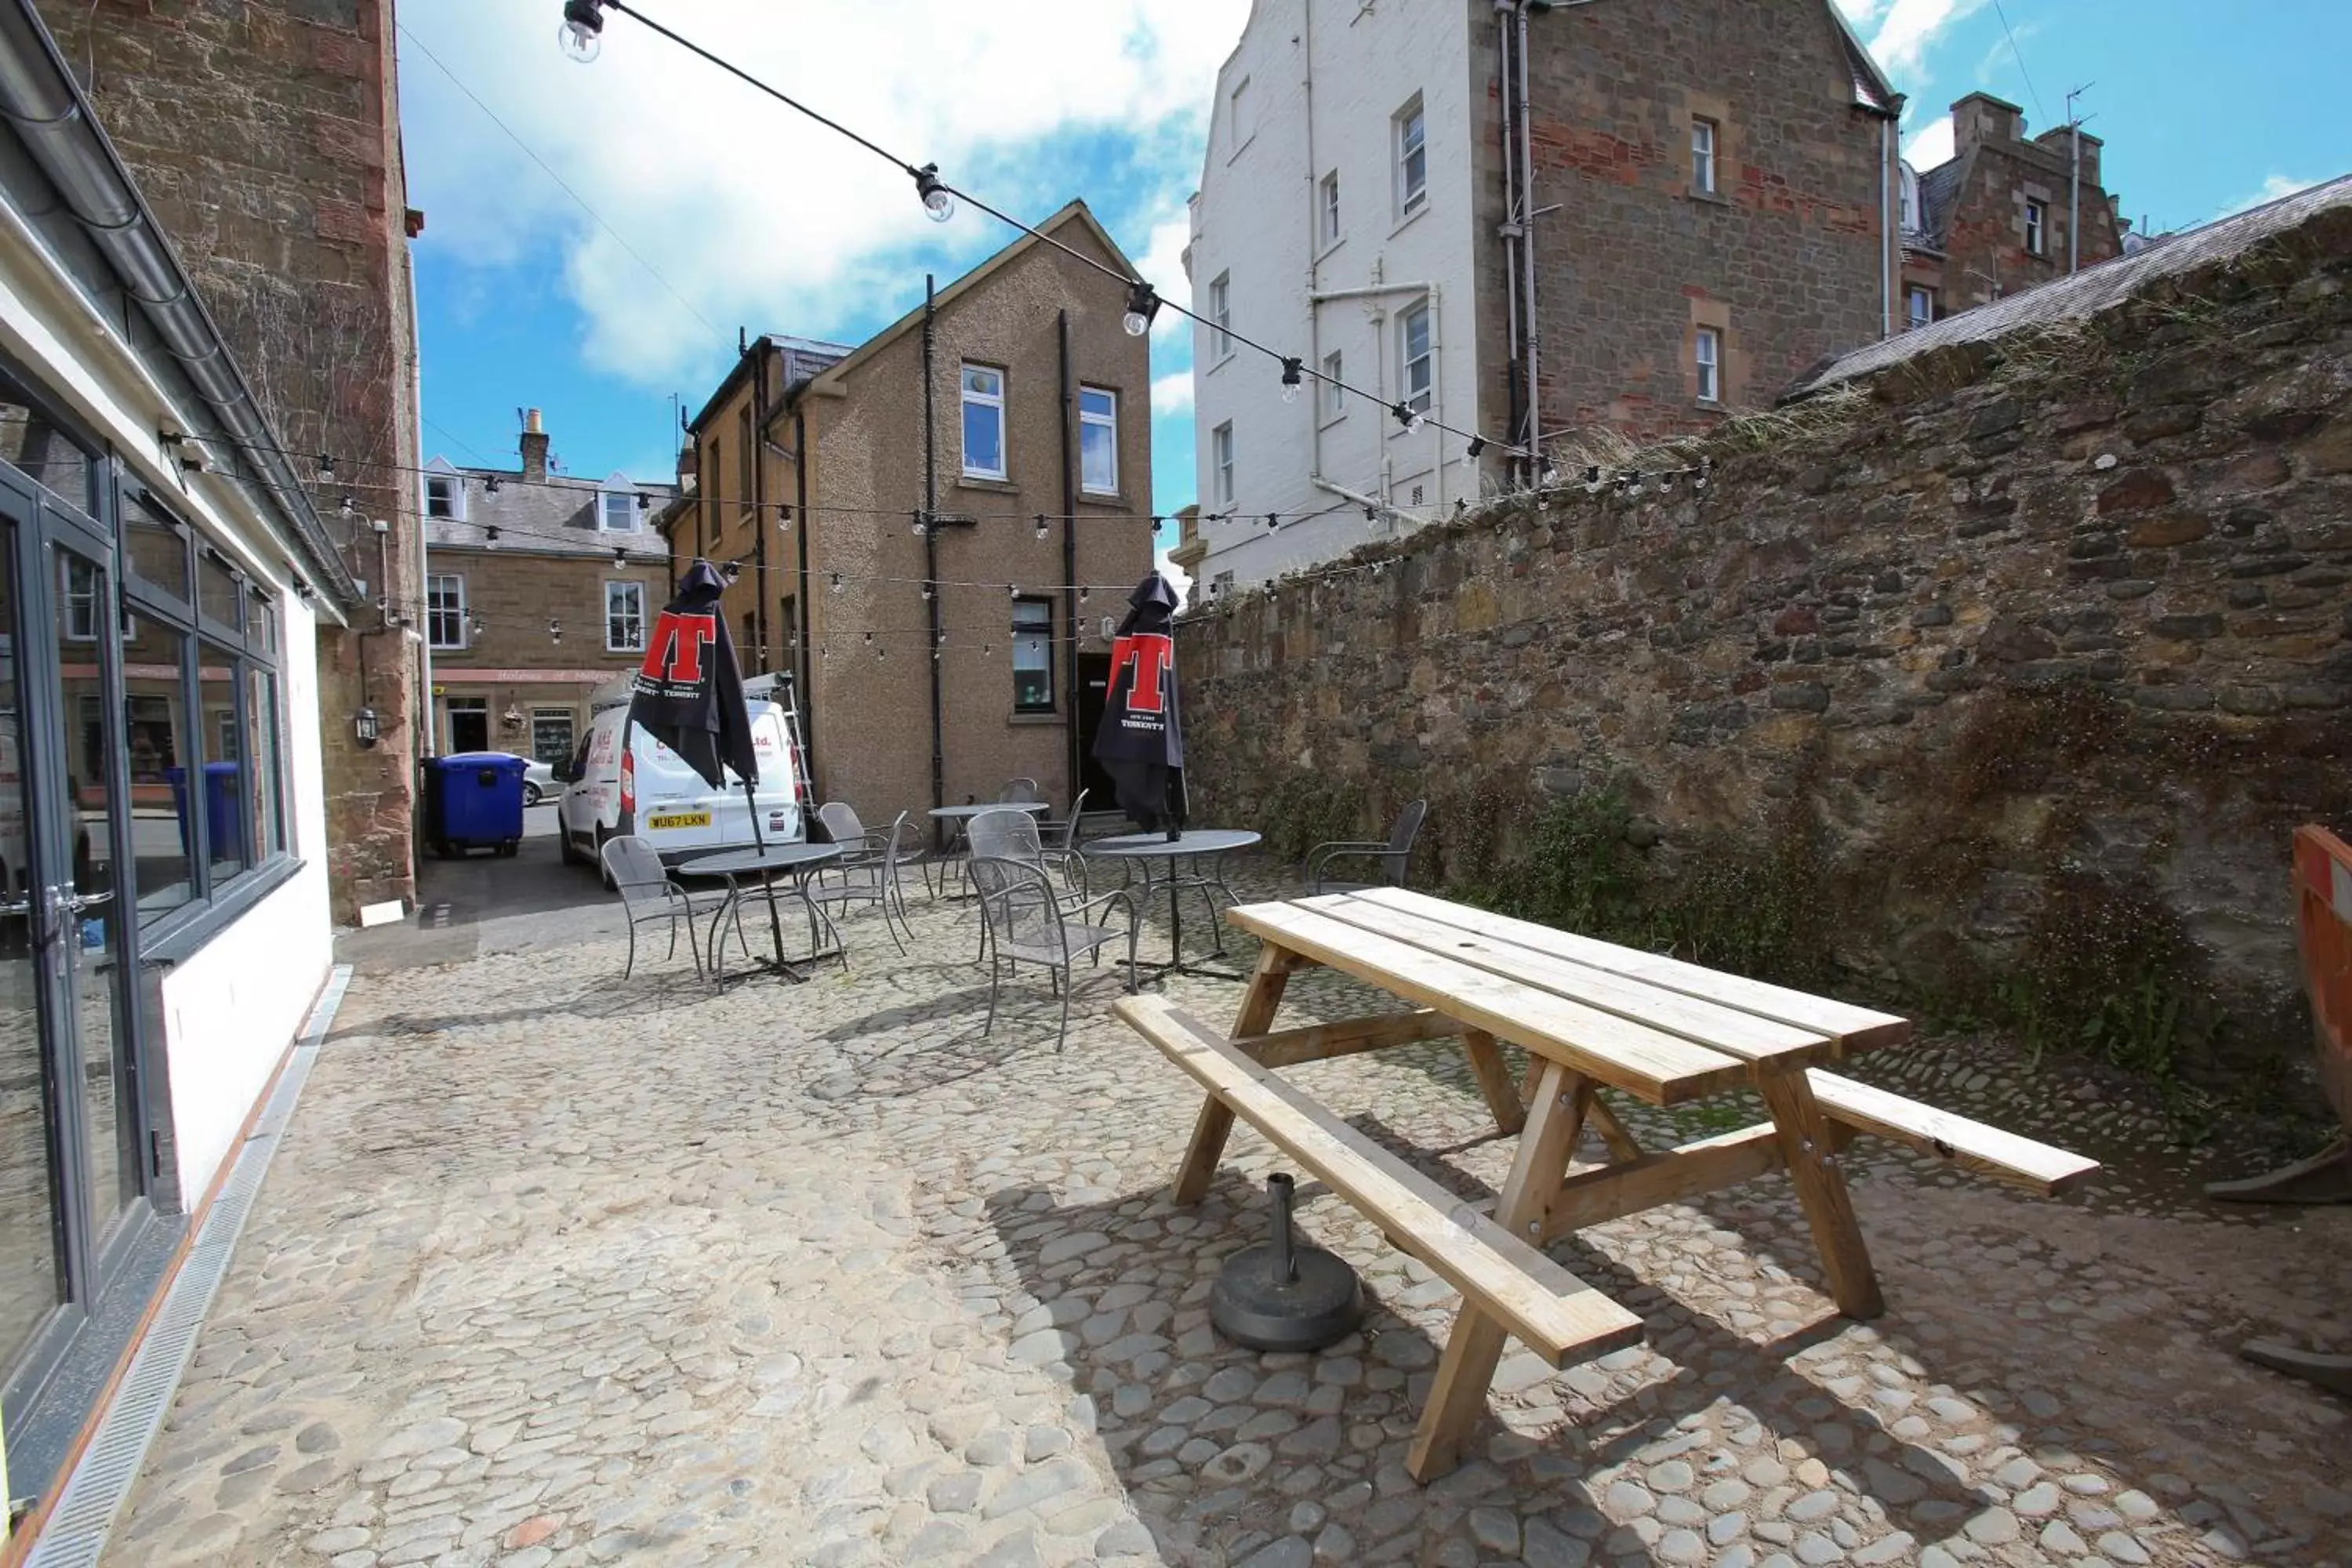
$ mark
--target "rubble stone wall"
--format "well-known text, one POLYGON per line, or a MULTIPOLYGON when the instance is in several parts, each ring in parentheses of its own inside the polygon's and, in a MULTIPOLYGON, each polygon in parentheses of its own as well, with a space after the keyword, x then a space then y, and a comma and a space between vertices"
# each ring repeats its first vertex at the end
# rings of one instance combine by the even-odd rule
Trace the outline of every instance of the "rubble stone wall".
POLYGON ((1193 614, 1179 634, 1196 818, 1262 828, 1286 852, 1318 836, 1377 831, 1408 798, 1433 803, 1416 881, 1489 889, 1567 840, 1538 830, 1561 802, 1612 801, 1643 876, 1735 903, 1780 899, 1780 952, 1810 952, 1841 988, 1969 1005, 2031 972, 2056 989, 2112 985, 2107 1015, 2121 1018, 2137 984, 2200 1007, 2201 1037, 2284 1061, 2306 1054, 2288 895, 2289 832, 2300 822, 2352 820, 2352 225, 2340 208, 2256 252, 2170 279, 2092 322, 1919 354, 1859 387, 1738 423, 1671 460, 1713 457, 1710 482, 1591 492, 1579 481, 1357 552, 1339 573, 1193 614), (2126 959, 2067 968, 2047 955, 2072 943, 2117 943, 2126 959))

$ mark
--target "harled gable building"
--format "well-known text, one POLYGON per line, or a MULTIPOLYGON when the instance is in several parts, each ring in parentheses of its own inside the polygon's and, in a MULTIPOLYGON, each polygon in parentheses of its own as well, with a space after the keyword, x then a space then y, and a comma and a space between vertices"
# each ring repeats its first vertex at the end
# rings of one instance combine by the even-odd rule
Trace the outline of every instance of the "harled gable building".
POLYGON ((428 536, 423 626, 432 658, 432 750, 438 754, 501 750, 551 763, 569 760, 585 730, 592 696, 637 668, 647 631, 668 595, 668 551, 654 523, 678 493, 673 485, 644 483, 616 473, 596 480, 551 472, 548 435, 535 408, 527 415, 517 470, 457 467, 439 456, 427 462, 419 494, 428 536))

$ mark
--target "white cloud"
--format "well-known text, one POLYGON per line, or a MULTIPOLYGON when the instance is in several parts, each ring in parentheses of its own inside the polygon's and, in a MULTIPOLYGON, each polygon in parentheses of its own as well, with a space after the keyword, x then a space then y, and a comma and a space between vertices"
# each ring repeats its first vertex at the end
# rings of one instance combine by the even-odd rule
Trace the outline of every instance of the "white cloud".
POLYGON ((1867 26, 1885 7, 1887 0, 1838 0, 1839 7, 1850 23, 1857 26, 1867 26))
POLYGON ((1165 550, 1155 552, 1155 567, 1178 593, 1180 603, 1189 605, 1192 579, 1190 574, 1171 561, 1165 550))
POLYGON ((2273 172, 2257 190, 2234 201, 2226 203, 2217 210, 2216 216, 2224 216, 2292 195, 2324 182, 2320 180, 2298 178, 2273 172))
POLYGON ((1982 0, 1892 0, 1869 43, 1872 55, 1891 76, 1917 82, 1926 80, 1925 57, 1927 50, 1948 28, 1981 6, 1982 0))
POLYGON ((1920 126, 1903 142, 1903 157, 1916 169, 1923 172, 1934 168, 1949 160, 1955 153, 1956 139, 1950 116, 1946 112, 1920 126))
POLYGON ((2019 67, 2019 50, 2023 43, 2041 29, 2041 22, 2030 21, 2009 30, 2005 29, 2002 37, 1992 43, 1979 60, 1973 74, 1977 86, 1990 89, 1998 73, 2019 67))
MULTIPOLYGON (((1183 262, 1183 254, 1190 242, 1190 213, 1180 210, 1176 216, 1154 224, 1143 253, 1134 258, 1142 277, 1152 283, 1162 299, 1192 309, 1192 290, 1183 262)), ((1169 310, 1155 318, 1152 336, 1163 341, 1184 334, 1190 324, 1183 316, 1169 310)))
POLYGON ((1192 409, 1194 398, 1193 375, 1188 368, 1154 378, 1150 385, 1150 407, 1154 418, 1174 414, 1187 413, 1192 409))
MULTIPOLYGON (((562 287, 585 315, 587 363, 656 387, 708 373, 732 353, 736 325, 821 336, 902 310, 927 268, 950 275, 1003 246, 1012 231, 969 209, 944 227, 926 223, 908 175, 615 13, 609 14, 600 60, 583 68, 559 55, 551 5, 482 5, 476 0, 409 0, 400 22, 458 76, 627 243, 590 219, 428 61, 403 42, 404 130, 412 201, 432 219, 425 243, 463 264, 497 268, 560 246, 562 287), (698 321, 629 253, 633 247, 708 321, 698 321)), ((1241 31, 1247 0, 1213 0, 1175 9, 1139 0, 1012 0, 982 7, 954 0, 778 8, 769 0, 701 0, 679 31, 917 164, 936 160, 947 177, 1032 220, 1078 194, 1095 196, 1097 215, 1154 259, 1148 275, 1176 296, 1182 272, 1157 257, 1197 174, 1197 147, 1217 68, 1241 31), (1094 132, 1132 136, 1118 191, 1081 190, 1067 140, 1094 132)))

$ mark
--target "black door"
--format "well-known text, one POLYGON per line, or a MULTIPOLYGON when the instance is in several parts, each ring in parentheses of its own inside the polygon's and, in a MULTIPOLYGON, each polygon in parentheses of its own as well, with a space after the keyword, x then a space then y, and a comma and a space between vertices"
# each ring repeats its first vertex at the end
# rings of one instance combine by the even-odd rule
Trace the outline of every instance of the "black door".
POLYGON ((1089 810, 1115 810, 1115 787, 1109 775, 1094 755, 1095 740, 1108 696, 1110 660, 1108 653, 1079 652, 1076 657, 1080 695, 1078 718, 1081 784, 1089 793, 1089 810))

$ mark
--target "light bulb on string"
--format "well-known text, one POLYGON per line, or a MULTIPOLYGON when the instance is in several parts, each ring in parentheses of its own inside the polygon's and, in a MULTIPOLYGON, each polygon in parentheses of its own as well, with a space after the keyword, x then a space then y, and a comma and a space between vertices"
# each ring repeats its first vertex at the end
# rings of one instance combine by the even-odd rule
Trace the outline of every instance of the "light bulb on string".
POLYGON ((333 482, 335 478, 334 460, 331 455, 321 453, 317 459, 317 479, 319 483, 323 485, 333 482))
POLYGON ((1302 387, 1302 361, 1295 357, 1285 357, 1282 362, 1280 395, 1284 404, 1296 404, 1300 395, 1302 387))
POLYGON ((779 525, 780 531, 789 531, 793 520, 793 509, 789 503, 779 503, 779 525))
POLYGON ((356 510, 354 499, 347 493, 341 498, 339 508, 340 516, 347 521, 354 517, 356 510))
POLYGON ((1407 434, 1417 432, 1422 426, 1424 417, 1422 412, 1406 402, 1401 401, 1391 408, 1391 415, 1407 434))
POLYGON ((1479 458, 1483 452, 1486 444, 1483 437, 1474 435, 1470 439, 1465 448, 1465 456, 1473 460, 1479 458))
POLYGON ((1129 336, 1142 337, 1148 333, 1161 303, 1151 286, 1141 279, 1135 279, 1130 284, 1127 308, 1122 319, 1123 329, 1129 336))
POLYGON ((950 220, 956 214, 956 200, 940 178, 936 163, 929 163, 919 169, 910 169, 926 215, 933 221, 943 224, 950 220))
POLYGON ((927 602, 932 601, 935 595, 933 583, 927 581, 922 584, 921 591, 922 598, 927 602))
POLYGON ((1034 520, 1034 537, 1041 542, 1047 538, 1048 531, 1045 515, 1037 513, 1034 520))
POLYGON ((583 65, 593 63, 601 53, 603 21, 601 0, 566 0, 557 37, 560 49, 567 58, 583 65))
POLYGON ((843 591, 844 583, 842 573, 835 571, 830 574, 830 589, 833 594, 837 595, 843 591))
POLYGON ((919 510, 910 512, 911 531, 914 536, 918 538, 925 537, 928 531, 924 513, 919 510))

